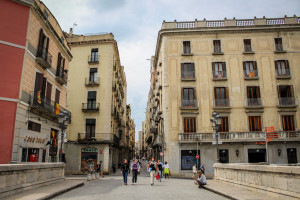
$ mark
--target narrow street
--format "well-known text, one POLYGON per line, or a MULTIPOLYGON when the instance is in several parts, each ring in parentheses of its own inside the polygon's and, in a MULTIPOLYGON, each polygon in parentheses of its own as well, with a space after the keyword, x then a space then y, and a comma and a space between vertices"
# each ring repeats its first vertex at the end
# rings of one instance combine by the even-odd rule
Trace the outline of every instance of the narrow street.
POLYGON ((121 177, 120 171, 117 171, 115 175, 105 176, 104 178, 100 178, 100 180, 90 182, 82 187, 70 191, 53 199, 61 200, 88 199, 103 199, 107 200, 128 199, 134 200, 149 199, 153 200, 156 199, 187 199, 191 200, 195 199, 218 200, 223 200, 227 199, 204 189, 200 189, 195 185, 191 179, 177 179, 173 178, 167 179, 162 179, 162 182, 156 181, 155 182, 154 186, 150 186, 150 179, 149 175, 146 171, 145 165, 144 164, 141 173, 138 177, 137 185, 132 185, 131 182, 132 178, 131 173, 128 177, 128 185, 123 185, 122 175, 121 177))

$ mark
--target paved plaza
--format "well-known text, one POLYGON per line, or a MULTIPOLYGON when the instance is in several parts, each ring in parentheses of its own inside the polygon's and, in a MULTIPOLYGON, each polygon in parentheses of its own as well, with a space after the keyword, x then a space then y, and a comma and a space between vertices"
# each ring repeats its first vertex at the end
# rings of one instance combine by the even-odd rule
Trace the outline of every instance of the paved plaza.
POLYGON ((195 185, 194 185, 192 180, 182 179, 164 179, 160 182, 156 181, 153 187, 150 184, 150 178, 142 174, 138 178, 138 182, 135 186, 131 184, 131 175, 129 175, 128 185, 123 185, 123 181, 121 176, 108 176, 96 181, 86 184, 82 187, 72 190, 53 199, 64 200, 95 199, 115 200, 120 199, 130 199, 134 200, 149 199, 153 200, 156 199, 187 199, 191 200, 200 198, 208 200, 211 199, 216 200, 220 200, 227 199, 223 197, 204 189, 200 189, 195 185))

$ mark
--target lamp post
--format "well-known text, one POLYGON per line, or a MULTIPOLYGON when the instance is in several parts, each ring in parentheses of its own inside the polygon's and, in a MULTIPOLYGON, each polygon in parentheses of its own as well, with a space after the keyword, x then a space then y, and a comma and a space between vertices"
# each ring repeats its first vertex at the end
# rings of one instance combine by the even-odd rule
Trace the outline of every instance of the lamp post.
POLYGON ((215 110, 212 114, 212 118, 210 119, 211 125, 211 126, 215 132, 214 135, 215 133, 215 137, 217 148, 217 163, 219 163, 219 156, 218 141, 219 143, 218 138, 218 132, 217 132, 219 129, 220 124, 221 126, 221 117, 215 110))
POLYGON ((59 161, 62 162, 62 151, 63 147, 64 135, 64 131, 67 127, 70 119, 70 115, 68 111, 64 111, 59 114, 58 122, 61 129, 61 145, 59 155, 59 161))

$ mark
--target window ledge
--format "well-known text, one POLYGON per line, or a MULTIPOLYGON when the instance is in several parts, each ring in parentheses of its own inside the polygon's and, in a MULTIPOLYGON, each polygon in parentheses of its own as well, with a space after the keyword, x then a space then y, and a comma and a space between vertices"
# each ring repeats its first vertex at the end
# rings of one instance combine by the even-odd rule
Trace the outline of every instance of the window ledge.
POLYGON ((226 81, 227 79, 227 77, 223 77, 225 78, 213 78, 213 81, 226 81))
POLYGON ((244 80, 258 80, 260 78, 258 77, 244 77, 244 80))
POLYGON ((253 51, 244 51, 243 54, 255 54, 255 52, 253 51))
POLYGON ((276 51, 275 49, 274 53, 286 53, 286 51, 284 50, 280 51, 276 51))
POLYGON ((181 110, 198 110, 198 107, 180 107, 181 110))
POLYGON ((195 81, 197 79, 193 78, 181 78, 181 81, 195 81))
POLYGON ((287 76, 276 76, 276 79, 290 79, 291 77, 291 75, 287 76))
POLYGON ((185 56, 193 56, 193 54, 191 53, 183 53, 180 55, 185 56))
POLYGON ((213 52, 212 55, 224 55, 224 52, 213 52))

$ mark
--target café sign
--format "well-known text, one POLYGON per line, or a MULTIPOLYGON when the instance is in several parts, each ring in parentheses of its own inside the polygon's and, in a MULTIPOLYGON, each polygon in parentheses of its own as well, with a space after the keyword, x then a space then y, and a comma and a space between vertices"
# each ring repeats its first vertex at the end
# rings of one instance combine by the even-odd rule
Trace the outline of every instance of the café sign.
POLYGON ((24 139, 25 142, 38 143, 44 143, 45 142, 45 138, 34 137, 30 136, 25 136, 24 139))

